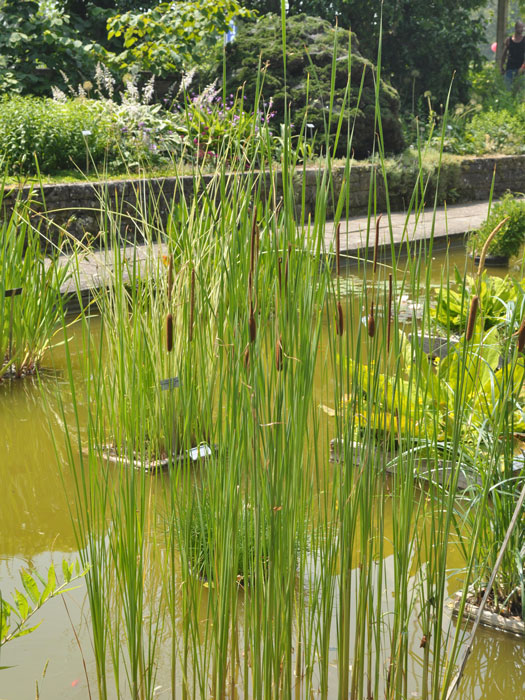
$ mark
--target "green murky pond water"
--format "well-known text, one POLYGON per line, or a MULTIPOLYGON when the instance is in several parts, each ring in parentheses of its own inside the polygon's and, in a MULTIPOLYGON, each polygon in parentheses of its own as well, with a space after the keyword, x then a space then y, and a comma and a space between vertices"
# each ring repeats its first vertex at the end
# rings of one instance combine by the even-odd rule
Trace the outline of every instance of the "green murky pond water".
MULTIPOLYGON (((34 378, 0 384, 0 588, 7 597, 19 583, 18 572, 23 566, 45 571, 53 560, 58 566, 63 558, 75 559, 76 548, 69 508, 73 490, 67 476, 60 473, 51 434, 59 435, 62 418, 54 392, 55 380, 64 385, 65 411, 71 410, 67 402, 68 389, 64 378, 65 358, 59 347, 48 360, 53 369, 42 374, 40 383, 34 378)), ((0 658, 0 666, 12 667, 0 671, 0 700, 14 700, 35 698, 61 700, 90 697, 83 663, 93 679, 93 660, 89 638, 89 613, 84 587, 81 582, 77 589, 61 599, 49 601, 35 620, 43 622, 36 631, 5 646, 0 658)), ((525 697, 525 640, 480 627, 459 696, 464 700, 496 700, 525 697)), ((433 264, 432 281, 439 282, 445 258, 439 253, 433 264)), ((460 250, 449 254, 449 261, 462 269, 466 263, 464 253, 460 250)), ((324 393, 320 376, 316 384, 317 398, 322 402, 324 393)), ((448 592, 451 596, 457 588, 457 580, 451 579, 448 592)), ((326 469, 335 468, 329 462, 326 448, 326 469)), ((419 673, 414 659, 414 676, 419 673)), ((96 698, 96 690, 92 686, 91 692, 96 698)), ((164 683, 160 672, 159 685, 164 683)), ((500 275, 507 271, 493 271, 500 275)))

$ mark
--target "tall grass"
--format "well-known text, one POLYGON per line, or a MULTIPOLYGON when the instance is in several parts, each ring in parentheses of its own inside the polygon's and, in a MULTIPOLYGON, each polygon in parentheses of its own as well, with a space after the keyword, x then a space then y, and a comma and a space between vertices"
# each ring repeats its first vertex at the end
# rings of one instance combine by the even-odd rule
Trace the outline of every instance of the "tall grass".
MULTIPOLYGON (((54 333, 59 329, 61 316, 58 301, 60 289, 69 275, 67 259, 58 260, 59 246, 47 246, 48 259, 43 252, 45 240, 40 234, 39 227, 35 226, 30 204, 17 199, 0 223, 0 380, 6 376, 17 377, 34 372, 38 367, 46 350, 52 342, 54 333)), ((0 208, 5 204, 0 195, 0 208)))
MULTIPOLYGON (((83 562, 92 565, 87 576, 98 697, 153 698, 158 684, 173 698, 241 697, 268 698, 339 697, 442 698, 450 685, 464 632, 444 610, 450 591, 450 551, 461 549, 464 599, 473 575, 490 489, 481 489, 466 537, 457 486, 463 467, 483 460, 488 474, 496 469, 502 449, 499 439, 516 407, 517 352, 501 375, 485 353, 488 342, 479 330, 476 341, 464 339, 453 352, 454 371, 440 377, 420 347, 419 334, 432 331, 430 269, 433 240, 414 248, 406 242, 407 261, 401 265, 392 241, 388 263, 359 261, 365 282, 345 296, 336 252, 336 276, 331 273, 334 252, 325 248, 326 211, 333 193, 329 154, 319 179, 314 222, 292 195, 297 159, 286 123, 280 172, 271 159, 270 133, 258 139, 258 158, 269 174, 264 181, 239 147, 235 161, 246 167, 242 178, 228 174, 232 144, 225 144, 208 188, 189 202, 180 191, 163 228, 154 209, 138 207, 134 222, 148 244, 142 252, 118 247, 119 213, 103 203, 108 227, 106 257, 110 285, 96 296, 102 331, 93 335, 91 309, 83 313, 84 358, 81 376, 75 371, 66 339, 74 418, 63 413, 67 463, 76 480, 71 510, 83 562), (398 318, 402 294, 420 298, 423 318, 412 320, 412 342, 398 318), (501 397, 480 424, 472 420, 472 403, 489 403, 489 387, 498 383, 501 397), (342 439, 340 462, 328 463, 328 442, 334 435, 342 439), (189 450, 204 440, 212 446, 208 460, 193 460, 189 450), (140 468, 108 461, 108 441, 117 457, 134 457, 140 468), (149 474, 145 467, 162 456, 168 472, 149 474), (163 392, 159 382, 175 376, 180 383, 163 392), (318 403, 330 404, 334 418, 325 421, 318 403)), ((409 207, 420 214, 427 184, 421 176, 409 207)), ((370 185, 370 239, 373 233, 377 180, 370 185)), ((334 208, 337 220, 349 207, 345 188, 334 208)), ((384 163, 379 111, 377 157, 384 163)), ((501 351, 505 358, 514 341, 508 338, 501 351)))

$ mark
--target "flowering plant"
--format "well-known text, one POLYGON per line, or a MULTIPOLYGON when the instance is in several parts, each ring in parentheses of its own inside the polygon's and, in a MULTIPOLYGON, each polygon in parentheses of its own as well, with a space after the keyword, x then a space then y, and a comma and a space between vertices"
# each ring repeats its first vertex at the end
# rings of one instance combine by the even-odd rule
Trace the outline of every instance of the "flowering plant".
POLYGON ((193 152, 194 159, 201 161, 216 160, 219 156, 227 162, 247 165, 252 162, 265 144, 272 145, 272 141, 269 123, 275 114, 271 102, 262 110, 247 112, 244 108, 244 97, 241 92, 236 95, 230 94, 225 98, 213 82, 201 94, 187 97, 184 105, 176 107, 177 111, 184 114, 184 124, 186 128, 186 146, 187 156, 193 152))

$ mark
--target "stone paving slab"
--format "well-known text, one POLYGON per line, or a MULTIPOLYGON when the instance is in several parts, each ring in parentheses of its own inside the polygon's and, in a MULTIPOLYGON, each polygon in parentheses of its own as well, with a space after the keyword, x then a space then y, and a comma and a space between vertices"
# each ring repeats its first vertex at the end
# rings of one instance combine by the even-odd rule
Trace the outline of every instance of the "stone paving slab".
MULTIPOLYGON (((476 202, 474 203, 454 205, 427 210, 418 215, 412 214, 408 216, 401 212, 391 213, 389 218, 385 213, 380 221, 379 232, 379 244, 384 254, 389 250, 392 243, 398 251, 407 243, 411 244, 427 240, 434 231, 434 246, 441 249, 451 243, 460 244, 466 233, 479 227, 487 216, 488 202, 476 202)), ((90 298, 93 291, 109 283, 113 263, 111 251, 95 251, 81 260, 78 280, 69 279, 62 289, 63 294, 69 297, 68 306, 73 309, 79 304, 73 301, 76 296, 76 289, 80 290, 83 302, 90 298)), ((367 216, 357 216, 341 222, 341 253, 350 262, 356 258, 372 258, 375 232, 375 220, 371 221, 369 228, 367 216)), ((335 227, 333 222, 327 222, 325 226, 324 238, 327 251, 335 249, 335 227)), ((131 261, 134 254, 139 262, 146 258, 146 248, 142 246, 130 247, 126 248, 126 258, 131 261)), ((164 250, 163 246, 157 246, 161 255, 164 250)), ((129 275, 123 274, 123 281, 127 281, 129 275)))
MULTIPOLYGON (((439 207, 434 210, 429 208, 418 215, 412 214, 408 216, 404 213, 391 213, 390 218, 384 213, 379 224, 379 245, 384 248, 390 246, 392 241, 398 250, 403 244, 428 240, 434 231, 434 245, 441 248, 452 242, 459 244, 467 233, 479 227, 487 217, 488 201, 439 207)), ((367 216, 360 216, 341 222, 340 235, 341 253, 347 256, 370 257, 373 253, 375 234, 375 220, 372 219, 369 227, 367 216)), ((335 230, 333 222, 328 222, 325 229, 325 245, 327 249, 335 248, 335 230)))

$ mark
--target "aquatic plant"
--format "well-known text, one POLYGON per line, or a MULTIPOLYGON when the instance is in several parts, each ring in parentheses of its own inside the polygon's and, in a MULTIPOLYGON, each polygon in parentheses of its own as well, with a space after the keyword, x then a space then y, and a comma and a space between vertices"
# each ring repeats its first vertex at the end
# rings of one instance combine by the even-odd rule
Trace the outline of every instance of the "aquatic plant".
MULTIPOLYGON (((63 436, 55 435, 62 467, 72 473, 71 512, 82 560, 92 565, 86 577, 98 694, 104 700, 114 692, 136 699, 153 698, 161 678, 172 697, 282 697, 338 694, 342 697, 442 698, 450 685, 464 630, 445 614, 452 549, 460 547, 464 600, 474 577, 472 564, 481 521, 463 538, 456 502, 461 463, 471 458, 483 429, 497 437, 504 421, 519 425, 518 381, 524 371, 521 359, 514 361, 512 378, 496 367, 500 350, 495 330, 481 331, 483 308, 477 313, 470 341, 464 337, 436 371, 415 340, 409 344, 400 329, 399 303, 403 295, 422 296, 421 328, 430 330, 432 239, 409 255, 402 269, 393 244, 390 266, 360 264, 366 281, 352 294, 341 294, 340 244, 336 249, 336 277, 329 270, 334 251, 325 249, 324 234, 328 205, 334 205, 336 224, 348 210, 348 188, 332 203, 331 150, 318 176, 315 217, 307 218, 305 201, 294 202, 292 183, 300 174, 287 113, 283 128, 282 168, 278 173, 272 160, 270 133, 260 139, 260 158, 268 173, 264 181, 249 160, 244 178, 229 174, 227 157, 217 159, 210 186, 193 200, 170 203, 169 223, 162 229, 155 206, 137 211, 133 221, 149 243, 164 243, 163 251, 124 251, 108 247, 107 266, 114 265, 111 290, 99 292, 102 334, 95 337, 93 315, 83 314, 82 372, 74 370, 69 340, 64 344, 73 409, 67 412, 62 400, 63 436), (112 433, 117 450, 147 454, 152 434, 164 440, 167 475, 109 463, 102 442, 112 433), (432 478, 424 492, 412 478, 422 444, 431 462, 454 455, 445 487, 432 478), (211 447, 206 462, 187 450, 202 438, 194 426, 202 426, 211 447), (341 462, 329 466, 327 443, 334 434, 342 438, 341 462), (158 380, 176 377, 180 384, 161 395, 158 380), (395 452, 398 469, 386 477, 387 451, 395 452), (319 403, 333 405, 333 416, 327 423, 317 408, 319 403), (171 396, 164 411, 156 407, 163 396, 171 396), (238 575, 250 582, 241 591, 238 575), (177 433, 170 439, 175 412, 177 433), (178 461, 174 445, 185 453, 178 461)), ((369 215, 373 231, 377 187, 388 189, 377 94, 378 169, 371 175, 369 215)), ((103 201, 110 242, 115 243, 120 213, 103 201)), ((408 209, 423 212, 425 177, 421 172, 408 209)), ((480 518, 490 499, 486 490, 472 513, 480 518)), ((341 115, 334 132, 351 143, 351 124, 345 134, 341 115)), ((494 468, 496 452, 484 450, 487 471, 494 468)), ((287 61, 285 9, 283 2, 283 62, 287 61)), ((352 161, 347 157, 344 178, 348 180, 352 161)))
POLYGON ((460 430, 465 444, 476 444, 481 429, 494 434, 497 423, 493 423, 493 415, 500 416, 500 408, 507 410, 514 416, 515 433, 525 429, 525 415, 521 402, 521 389, 525 367, 523 360, 518 360, 511 375, 506 367, 499 367, 502 346, 496 328, 482 334, 478 328, 469 339, 468 333, 458 341, 449 344, 447 356, 433 360, 425 354, 417 336, 413 336, 412 341, 402 334, 399 343, 401 352, 395 376, 378 372, 375 368, 349 360, 349 370, 356 377, 358 389, 363 398, 363 410, 356 413, 348 397, 343 404, 349 408, 349 418, 359 430, 373 431, 378 439, 388 445, 394 442, 405 446, 407 435, 419 444, 440 442, 457 430, 456 421, 461 417, 460 430), (411 368, 416 361, 420 375, 416 390, 413 382, 411 368), (370 387, 372 380, 376 385, 370 398, 370 387))
POLYGON ((455 287, 451 286, 450 282, 442 284, 437 294, 436 306, 431 308, 431 314, 442 328, 458 331, 464 331, 467 323, 468 301, 474 290, 479 297, 482 309, 485 328, 496 326, 511 330, 508 326, 511 319, 522 317, 525 311, 525 282, 509 276, 502 278, 483 273, 480 279, 467 275, 465 279, 455 268, 455 287))
POLYGON ((32 223, 30 205, 20 202, 15 202, 12 213, 0 223, 0 377, 19 377, 36 371, 47 349, 53 341, 53 335, 61 325, 61 314, 58 302, 61 287, 69 277, 69 266, 67 258, 59 258, 60 248, 49 246, 47 259, 42 251, 45 241, 32 223))

